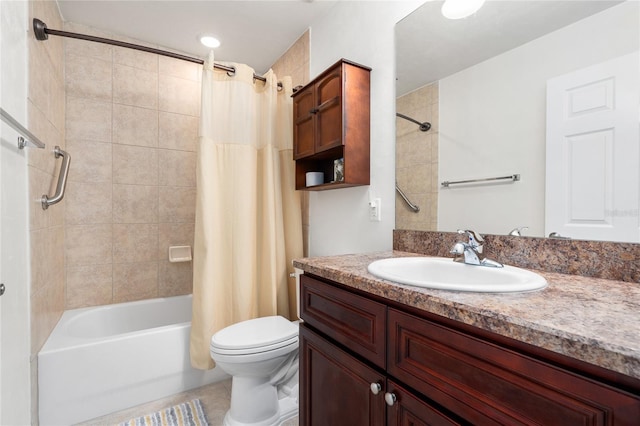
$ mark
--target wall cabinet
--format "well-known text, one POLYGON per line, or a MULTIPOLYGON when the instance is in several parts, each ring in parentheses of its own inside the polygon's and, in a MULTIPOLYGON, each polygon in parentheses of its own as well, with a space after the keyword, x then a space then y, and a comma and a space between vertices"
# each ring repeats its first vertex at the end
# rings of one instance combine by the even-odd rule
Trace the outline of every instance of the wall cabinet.
POLYGON ((293 155, 296 162, 296 189, 322 190, 369 184, 370 162, 370 68, 342 59, 321 74, 293 95, 293 155), (324 172, 324 184, 308 187, 306 186, 306 172, 324 172), (344 159, 343 180, 334 181, 334 160, 344 159))
POLYGON ((474 328, 467 325, 456 327, 456 323, 432 314, 405 310, 402 306, 356 293, 339 284, 304 274, 301 278, 301 318, 305 321, 301 328, 300 425, 449 425, 453 424, 510 425, 637 425, 640 418, 640 396, 637 388, 600 378, 593 368, 585 368, 581 363, 564 356, 544 356, 545 350, 532 348, 531 352, 504 343, 502 338, 492 339, 485 330, 474 334, 474 328))

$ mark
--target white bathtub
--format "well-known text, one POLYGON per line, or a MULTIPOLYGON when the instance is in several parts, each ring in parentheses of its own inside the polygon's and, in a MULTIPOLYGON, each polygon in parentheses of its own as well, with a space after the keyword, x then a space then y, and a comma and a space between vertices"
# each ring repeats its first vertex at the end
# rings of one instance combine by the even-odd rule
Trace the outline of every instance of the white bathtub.
POLYGON ((72 310, 66 311, 38 355, 39 419, 41 425, 70 425, 150 401, 225 379, 227 375, 218 368, 210 371, 191 369, 189 357, 189 337, 191 326, 191 296, 187 295, 72 310))

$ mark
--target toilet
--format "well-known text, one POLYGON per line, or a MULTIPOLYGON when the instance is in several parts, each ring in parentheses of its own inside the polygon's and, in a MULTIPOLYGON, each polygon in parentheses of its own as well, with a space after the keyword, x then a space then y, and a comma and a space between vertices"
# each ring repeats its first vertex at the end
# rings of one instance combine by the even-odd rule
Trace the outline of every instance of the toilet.
POLYGON ((210 346, 211 357, 221 369, 232 376, 231 406, 224 419, 223 426, 275 426, 298 414, 298 323, 289 321, 280 315, 253 319, 234 324, 219 331, 212 336, 210 346))

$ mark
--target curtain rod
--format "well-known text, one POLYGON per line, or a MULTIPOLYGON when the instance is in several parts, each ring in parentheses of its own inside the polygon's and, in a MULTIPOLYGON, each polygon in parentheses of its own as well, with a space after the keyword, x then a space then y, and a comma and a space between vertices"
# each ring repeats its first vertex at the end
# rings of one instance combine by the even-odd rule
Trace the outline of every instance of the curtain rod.
MULTIPOLYGON (((48 35, 52 35, 72 38, 95 42, 133 49, 186 61, 199 64, 204 64, 204 60, 158 49, 121 41, 83 34, 64 31, 49 29, 44 22, 34 17, 33 22, 33 28, 37 40, 43 41, 48 39, 48 35)), ((234 74, 236 70, 235 67, 218 64, 214 64, 214 68, 226 71, 229 73, 234 74)), ((258 75, 254 73, 253 78, 266 83, 266 78, 258 75)), ((282 83, 278 81, 278 88, 282 89, 282 83)))

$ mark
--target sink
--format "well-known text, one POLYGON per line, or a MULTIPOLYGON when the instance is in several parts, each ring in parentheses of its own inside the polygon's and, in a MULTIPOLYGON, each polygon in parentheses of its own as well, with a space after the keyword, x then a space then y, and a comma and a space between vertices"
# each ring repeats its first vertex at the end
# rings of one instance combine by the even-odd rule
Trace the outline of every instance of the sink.
POLYGON ((454 262, 452 258, 430 257, 399 257, 384 259, 372 262, 368 267, 368 271, 376 277, 403 284, 420 287, 447 290, 475 292, 519 292, 537 290, 546 287, 547 283, 544 277, 530 271, 506 265, 502 268, 498 268, 470 265, 458 262, 454 262))

